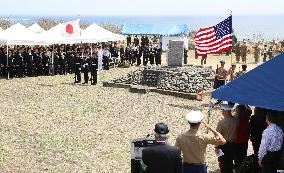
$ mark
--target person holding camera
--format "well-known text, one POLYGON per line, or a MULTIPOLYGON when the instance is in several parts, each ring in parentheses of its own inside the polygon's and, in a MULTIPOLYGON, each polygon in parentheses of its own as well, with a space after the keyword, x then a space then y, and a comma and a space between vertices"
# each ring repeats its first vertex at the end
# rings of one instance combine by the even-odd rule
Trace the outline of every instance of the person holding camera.
POLYGON ((167 135, 169 131, 168 126, 164 123, 159 123, 155 125, 154 133, 155 131, 155 141, 154 145, 144 149, 142 152, 142 157, 141 164, 142 168, 145 173, 182 173, 182 164, 181 151, 177 148, 173 146, 168 145, 167 143, 168 135, 167 135))

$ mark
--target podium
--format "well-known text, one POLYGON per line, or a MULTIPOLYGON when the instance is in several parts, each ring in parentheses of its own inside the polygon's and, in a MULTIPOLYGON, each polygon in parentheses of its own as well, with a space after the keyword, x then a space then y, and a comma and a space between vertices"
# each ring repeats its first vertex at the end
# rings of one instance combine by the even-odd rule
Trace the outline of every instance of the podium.
POLYGON ((131 146, 131 173, 142 173, 142 169, 140 163, 140 162, 142 159, 142 151, 146 148, 153 145, 155 141, 155 139, 153 138, 138 138, 133 140, 132 139, 131 146))

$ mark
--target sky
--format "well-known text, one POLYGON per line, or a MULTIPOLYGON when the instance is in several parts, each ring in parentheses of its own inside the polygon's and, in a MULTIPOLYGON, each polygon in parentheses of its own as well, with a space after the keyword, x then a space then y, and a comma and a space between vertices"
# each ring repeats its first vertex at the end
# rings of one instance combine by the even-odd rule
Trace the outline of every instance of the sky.
POLYGON ((284 0, 204 0, 1 0, 0 15, 33 15, 40 16, 75 15, 73 16, 82 15, 135 15, 213 15, 228 14, 232 11, 233 14, 240 15, 273 15, 284 14, 284 0))

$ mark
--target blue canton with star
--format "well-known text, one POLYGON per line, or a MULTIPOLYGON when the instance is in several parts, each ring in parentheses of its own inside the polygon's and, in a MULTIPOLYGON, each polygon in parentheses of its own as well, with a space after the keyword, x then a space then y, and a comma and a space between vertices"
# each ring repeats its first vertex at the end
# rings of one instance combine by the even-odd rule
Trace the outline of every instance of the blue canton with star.
POLYGON ((216 34, 217 40, 221 39, 225 36, 229 34, 232 34, 232 16, 229 17, 215 26, 214 27, 215 32, 216 34))

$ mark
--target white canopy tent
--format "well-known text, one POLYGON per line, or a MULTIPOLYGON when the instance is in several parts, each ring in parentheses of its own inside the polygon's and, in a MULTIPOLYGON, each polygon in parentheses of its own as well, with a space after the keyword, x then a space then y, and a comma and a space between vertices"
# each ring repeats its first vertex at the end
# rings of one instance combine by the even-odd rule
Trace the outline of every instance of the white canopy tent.
POLYGON ((123 40, 124 36, 123 35, 115 34, 95 24, 90 25, 89 27, 84 30, 80 29, 79 32, 67 35, 63 33, 65 33, 66 26, 62 24, 59 24, 47 31, 42 28, 36 23, 31 26, 27 28, 23 25, 17 23, 6 30, 0 31, 0 44, 15 45, 41 45, 64 44, 69 44, 88 43, 92 43, 103 42, 123 40))
POLYGON ((109 31, 93 23, 93 24, 88 27, 84 30, 82 30, 81 38, 83 43, 92 43, 103 42, 114 41, 123 40, 124 38, 124 36, 122 35, 116 34, 109 31))
POLYGON ((26 29, 29 29, 27 30, 33 33, 40 34, 46 31, 36 23, 35 23, 26 29))
POLYGON ((38 40, 34 40, 39 44, 49 44, 47 45, 56 44, 71 44, 80 43, 81 41, 80 37, 80 33, 75 33, 71 35, 64 35, 63 32, 65 28, 65 27, 63 24, 59 23, 59 24, 47 31, 41 34, 38 40))
POLYGON ((18 23, 14 25, 7 29, 2 31, 1 34, 1 38, 0 36, 1 42, 2 44, 13 45, 28 45, 32 44, 31 38, 35 38, 34 34, 27 29, 24 25, 18 23))
POLYGON ((0 26, 0 44, 6 44, 6 42, 5 39, 6 41, 4 31, 0 26))

